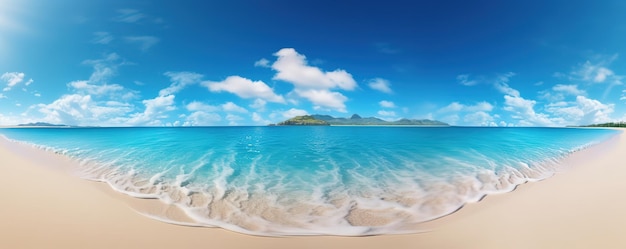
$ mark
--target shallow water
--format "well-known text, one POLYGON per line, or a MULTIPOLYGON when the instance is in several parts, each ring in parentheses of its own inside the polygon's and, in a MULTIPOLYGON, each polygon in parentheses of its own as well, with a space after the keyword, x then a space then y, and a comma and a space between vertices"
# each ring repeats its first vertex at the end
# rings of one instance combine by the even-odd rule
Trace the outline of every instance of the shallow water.
POLYGON ((487 194, 512 190, 518 184, 547 177, 567 165, 559 165, 559 160, 571 153, 607 139, 619 131, 599 129, 547 128, 412 127, 203 127, 199 128, 67 128, 0 129, 0 133, 9 138, 69 156, 81 162, 81 171, 85 178, 107 182, 117 190, 139 198, 154 198, 181 208, 195 225, 222 227, 239 232, 261 235, 359 235, 405 233, 415 232, 416 224, 449 214, 468 202, 475 202, 487 194))

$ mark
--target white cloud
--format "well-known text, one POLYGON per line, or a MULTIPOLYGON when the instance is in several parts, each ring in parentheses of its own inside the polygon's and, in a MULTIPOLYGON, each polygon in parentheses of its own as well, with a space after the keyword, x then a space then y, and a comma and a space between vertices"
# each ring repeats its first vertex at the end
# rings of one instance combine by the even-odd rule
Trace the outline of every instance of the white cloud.
POLYGON ((595 82, 604 82, 607 78, 614 75, 613 71, 612 71, 609 69, 602 67, 600 68, 598 68, 597 71, 596 75, 593 80, 595 82))
POLYGON ((73 81, 67 85, 72 88, 78 92, 99 96, 108 94, 112 92, 122 91, 125 88, 120 85, 116 84, 107 85, 109 84, 99 85, 95 85, 91 84, 87 81, 73 81))
POLYGON ((326 108, 330 108, 340 112, 347 112, 345 102, 348 98, 338 92, 329 91, 325 89, 309 89, 305 90, 301 89, 295 89, 294 92, 299 96, 307 99, 316 106, 313 107, 316 109, 326 108))
POLYGON ((621 100, 626 100, 626 90, 624 90, 622 91, 622 95, 620 99, 621 100))
POLYGON ((0 99, 6 98, 6 96, 4 94, 0 93, 0 99))
POLYGON ((553 103, 546 106, 546 110, 554 115, 562 121, 562 125, 579 125, 601 123, 612 121, 610 116, 614 111, 614 104, 604 104, 597 100, 591 99, 584 96, 577 96, 575 102, 565 102, 553 103))
POLYGON ((263 58, 259 60, 254 63, 254 66, 257 67, 264 67, 269 68, 270 66, 270 61, 264 58, 263 58))
POLYGON ((396 108, 395 104, 391 101, 388 101, 384 100, 379 102, 379 105, 384 108, 396 108))
POLYGON ((138 44, 141 51, 146 51, 159 42, 160 40, 159 38, 152 36, 126 36, 128 37, 124 37, 124 40, 129 43, 138 44))
POLYGON ((262 99, 255 99, 255 101, 249 106, 260 111, 263 111, 265 108, 267 101, 266 101, 262 99))
POLYGON ((475 80, 469 80, 469 75, 467 74, 460 74, 462 75, 458 75, 456 78, 459 83, 459 84, 467 86, 472 86, 477 84, 479 82, 475 80))
POLYGON ((143 100, 142 102, 145 106, 144 112, 131 114, 130 119, 128 122, 133 125, 140 125, 159 126, 164 124, 160 120, 168 117, 167 113, 176 109, 174 100, 175 96, 173 95, 168 95, 166 96, 157 96, 156 98, 143 100))
POLYGON ((225 119, 229 121, 229 125, 236 125, 240 124, 237 122, 243 120, 243 118, 237 115, 231 114, 227 114, 225 119))
MULTIPOLYGON (((567 79, 577 81, 582 81, 590 83, 608 83, 614 85, 619 85, 623 84, 622 80, 624 76, 615 74, 615 72, 608 68, 619 56, 616 54, 611 56, 603 56, 599 55, 595 56, 593 62, 589 60, 582 64, 579 64, 569 75, 567 79)), ((559 77, 563 77, 566 75, 561 73, 557 73, 556 76, 559 77)))
POLYGON ((193 112, 193 113, 186 117, 186 120, 183 124, 183 126, 207 126, 214 125, 218 122, 221 121, 221 116, 217 114, 200 111, 196 111, 198 112, 193 112))
POLYGON ((233 112, 246 113, 249 111, 244 108, 237 105, 232 102, 228 102, 226 103, 221 105, 222 109, 226 112, 233 112))
POLYGON ((541 113, 535 113, 534 107, 537 101, 526 99, 520 96, 504 95, 505 102, 505 106, 503 109, 512 113, 511 118, 518 119, 521 126, 554 126, 554 123, 549 119, 548 115, 541 113))
POLYGON ((511 77, 512 77, 516 74, 515 73, 509 72, 507 73, 498 75, 495 81, 494 80, 494 85, 496 89, 505 94, 516 97, 519 97, 520 95, 519 91, 516 90, 509 86, 508 83, 509 82, 511 77))
POLYGON ((117 69, 120 65, 124 65, 124 62, 118 62, 122 59, 115 53, 111 53, 105 55, 103 59, 90 60, 86 60, 82 63, 86 65, 90 65, 93 67, 93 71, 88 81, 93 84, 100 83, 106 83, 107 80, 116 74, 117 69))
POLYGON ((393 111, 389 111, 381 110, 377 112, 377 114, 382 116, 389 117, 395 117, 396 115, 397 114, 393 111))
POLYGON ((232 93, 242 98, 257 98, 272 102, 285 103, 285 101, 283 97, 274 93, 273 89, 261 81, 252 81, 248 79, 238 76, 228 76, 224 81, 218 82, 205 82, 201 83, 206 87, 212 92, 220 92, 224 91, 232 93))
POLYGON ((390 87, 391 85, 389 81, 385 79, 380 78, 376 78, 369 81, 368 86, 372 89, 385 93, 389 93, 387 94, 393 93, 392 89, 390 87))
POLYGON ((119 9, 120 10, 117 10, 118 15, 112 20, 119 22, 131 23, 135 23, 146 17, 147 16, 137 10, 133 9, 119 9))
MULTIPOLYGON (((16 85, 24 81, 25 74, 21 72, 5 72, 0 76, 0 80, 1 79, 7 83, 7 86, 2 90, 5 91, 9 91, 16 85)), ((32 83, 32 79, 28 81, 27 80, 26 85, 28 85, 32 83)))
POLYGON ((163 75, 167 75, 172 83, 170 86, 159 91, 159 96, 164 96, 177 93, 186 87, 190 85, 198 83, 202 79, 203 75, 191 72, 167 72, 163 75))
POLYGON ((253 112, 251 117, 254 122, 258 124, 266 125, 272 123, 268 120, 264 119, 261 115, 256 112, 253 112))
POLYGON ((65 95, 49 104, 41 104, 37 106, 39 111, 45 115, 43 120, 47 122, 60 124, 77 125, 109 126, 113 125, 125 125, 121 122, 117 122, 115 118, 120 117, 132 111, 132 106, 125 104, 114 105, 108 104, 102 104, 93 100, 90 95, 71 94, 65 95))
POLYGON ((445 107, 440 109, 439 112, 445 113, 448 112, 458 112, 462 111, 471 112, 475 112, 480 111, 485 112, 489 112, 493 110, 493 106, 490 103, 482 101, 483 102, 479 102, 474 105, 464 105, 457 102, 453 102, 449 104, 449 105, 445 107))
POLYGON ((308 112, 304 110, 292 108, 282 113, 282 116, 287 119, 292 118, 298 116, 308 115, 308 112))
POLYGON ((297 88, 318 89, 324 89, 339 88, 345 90, 352 90, 356 88, 357 84, 349 73, 341 69, 337 69, 326 73, 317 67, 309 66, 304 55, 300 54, 293 48, 284 48, 273 54, 279 58, 272 64, 272 68, 277 71, 274 79, 288 82, 292 84, 297 88))
POLYGON ((184 126, 204 126, 213 125, 221 120, 221 116, 213 112, 217 112, 220 108, 216 106, 209 105, 198 101, 194 101, 186 105, 186 109, 192 113, 188 116, 182 115, 183 118, 185 118, 184 126))
POLYGON ((195 112, 195 111, 214 112, 219 110, 219 108, 218 107, 210 105, 198 101, 194 101, 186 105, 186 109, 189 111, 195 112))
POLYGON ((114 39, 112 35, 111 34, 107 32, 99 31, 100 32, 95 32, 93 33, 94 37, 92 40, 93 43, 98 44, 108 44, 114 39))
POLYGON ((478 126, 497 126, 494 121, 494 117, 493 117, 489 114, 483 111, 476 111, 476 112, 468 114, 464 116, 464 121, 467 125, 478 126))
POLYGON ((552 87, 552 89, 553 91, 560 92, 567 94, 576 96, 581 95, 586 95, 586 92, 583 90, 578 89, 578 86, 576 85, 568 85, 558 84, 552 87))

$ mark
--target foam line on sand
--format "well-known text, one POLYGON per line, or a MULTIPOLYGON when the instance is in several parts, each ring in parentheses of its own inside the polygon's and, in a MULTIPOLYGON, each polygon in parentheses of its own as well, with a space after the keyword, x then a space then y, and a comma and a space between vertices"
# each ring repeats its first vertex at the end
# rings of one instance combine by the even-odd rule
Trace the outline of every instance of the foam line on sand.
POLYGON ((488 196, 477 204, 469 204, 452 215, 424 224, 429 232, 406 235, 389 235, 364 237, 302 236, 278 238, 244 235, 217 228, 202 228, 173 225, 147 218, 129 208, 129 198, 112 191, 104 184, 83 180, 67 172, 67 166, 75 162, 63 157, 0 138, 0 176, 2 180, 0 214, 0 248, 622 248, 626 245, 624 233, 626 226, 626 198, 623 193, 626 189, 626 136, 622 133, 610 141, 573 154, 563 162, 570 169, 546 180, 522 185, 515 192, 488 196))

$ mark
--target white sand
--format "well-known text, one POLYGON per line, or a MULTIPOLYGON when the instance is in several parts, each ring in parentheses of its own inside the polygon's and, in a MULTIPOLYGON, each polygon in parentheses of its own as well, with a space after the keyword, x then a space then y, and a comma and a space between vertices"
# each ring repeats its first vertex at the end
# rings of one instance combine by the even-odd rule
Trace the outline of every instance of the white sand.
POLYGON ((421 234, 360 237, 332 237, 328 236, 273 238, 244 235, 217 228, 198 228, 173 225, 146 218, 128 207, 129 198, 110 190, 105 184, 85 181, 65 171, 72 162, 65 158, 0 139, 0 173, 2 202, 0 206, 0 248, 228 248, 480 248, 626 248, 626 177, 626 135, 622 134, 612 141, 575 154, 565 161, 572 169, 543 181, 522 185, 515 192, 489 196, 479 203, 468 205, 456 213, 427 224, 433 231, 421 234))

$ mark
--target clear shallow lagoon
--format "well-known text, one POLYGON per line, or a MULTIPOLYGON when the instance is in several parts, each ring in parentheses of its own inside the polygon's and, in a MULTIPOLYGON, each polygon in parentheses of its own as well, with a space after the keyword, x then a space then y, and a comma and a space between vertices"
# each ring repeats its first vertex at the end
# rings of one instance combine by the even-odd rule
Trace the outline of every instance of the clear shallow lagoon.
POLYGON ((360 235, 415 232, 416 224, 452 213, 466 203, 477 201, 486 194, 509 191, 519 184, 548 177, 560 168, 559 160, 571 153, 616 135, 620 131, 600 129, 546 128, 410 127, 200 127, 196 128, 66 128, 0 129, 0 133, 10 139, 24 142, 71 157, 81 162, 81 171, 86 178, 107 182, 117 190, 139 198, 156 198, 179 207, 193 220, 194 225, 217 226, 240 232, 263 235, 309 235, 313 234, 360 235))

